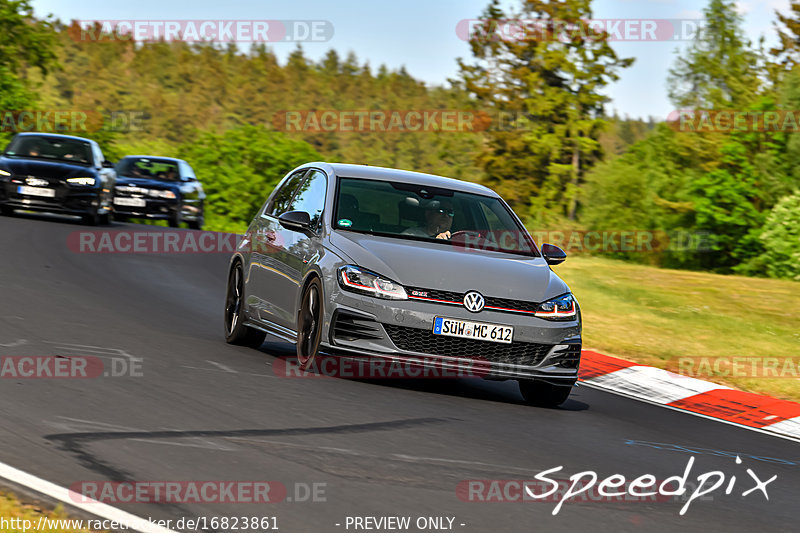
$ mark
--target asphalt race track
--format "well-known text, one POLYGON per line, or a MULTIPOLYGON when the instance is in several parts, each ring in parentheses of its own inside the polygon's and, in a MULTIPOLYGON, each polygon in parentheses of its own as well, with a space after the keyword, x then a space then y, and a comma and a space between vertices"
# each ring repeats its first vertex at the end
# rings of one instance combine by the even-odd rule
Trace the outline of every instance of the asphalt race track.
MULTIPOLYGON (((140 362, 143 375, 86 379, 0 379, 0 461, 66 487, 83 480, 273 480, 286 485, 289 499, 314 483, 325 489, 318 501, 287 501, 271 504, 112 504, 141 517, 172 518, 199 516, 275 516, 282 533, 346 531, 346 516, 455 516, 453 529, 466 532, 600 531, 784 531, 796 528, 800 483, 800 446, 796 443, 580 386, 559 410, 524 406, 515 383, 466 380, 404 380, 284 379, 271 370, 277 356, 293 354, 293 346, 270 339, 260 350, 229 346, 223 340, 222 314, 228 254, 80 254, 67 248, 68 234, 88 228, 64 219, 23 215, 0 218, 0 356, 93 356, 140 362), (463 480, 531 480, 537 473, 563 465, 563 471, 549 476, 560 480, 582 471, 595 471, 601 478, 620 473, 629 480, 651 473, 659 480, 683 474, 690 457, 695 457, 690 482, 703 472, 723 471, 726 482, 710 496, 693 502, 684 516, 678 515, 684 501, 673 500, 649 502, 567 501, 556 517, 551 514, 557 502, 470 502, 459 499, 456 489, 463 480), (758 489, 744 497, 740 494, 756 485, 747 468, 762 480, 778 477, 766 486, 769 502, 758 489), (732 476, 737 476, 731 495, 723 493, 732 476)), ((110 229, 166 229, 115 223, 110 229)))

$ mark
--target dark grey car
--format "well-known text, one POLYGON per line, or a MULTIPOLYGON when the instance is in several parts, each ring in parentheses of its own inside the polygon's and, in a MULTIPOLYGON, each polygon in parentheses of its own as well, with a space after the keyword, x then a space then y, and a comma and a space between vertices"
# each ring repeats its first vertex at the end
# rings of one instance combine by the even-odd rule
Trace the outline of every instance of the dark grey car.
POLYGON ((511 209, 496 193, 480 185, 427 174, 367 166, 310 162, 287 174, 257 214, 230 263, 225 311, 225 330, 227 342, 260 347, 267 332, 297 344, 299 366, 309 369, 319 355, 343 358, 367 357, 444 368, 483 367, 482 376, 491 379, 517 379, 524 399, 535 405, 557 405, 566 400, 577 378, 581 347, 581 311, 568 286, 549 268, 565 259, 563 250, 545 243, 540 250, 511 209))

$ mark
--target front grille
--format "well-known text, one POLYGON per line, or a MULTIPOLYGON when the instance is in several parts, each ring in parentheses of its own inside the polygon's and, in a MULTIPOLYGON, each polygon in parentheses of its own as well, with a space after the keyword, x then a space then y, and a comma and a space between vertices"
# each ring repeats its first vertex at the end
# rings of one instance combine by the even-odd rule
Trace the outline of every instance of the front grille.
POLYGON ((564 368, 578 368, 581 355, 581 344, 570 344, 567 348, 554 352, 552 359, 557 366, 564 368))
MULTIPOLYGON (((409 298, 418 301, 435 300, 439 301, 434 303, 441 303, 442 301, 459 305, 463 305, 464 293, 434 289, 414 288, 408 288, 407 291, 409 298)), ((485 308, 496 308, 488 310, 494 310, 504 312, 527 313, 533 314, 538 306, 538 302, 529 302, 506 298, 490 297, 484 295, 485 303, 485 308)))
POLYGON ((379 339, 384 337, 377 323, 373 320, 356 314, 343 311, 337 311, 333 319, 332 332, 333 340, 348 341, 354 341, 364 339, 379 339))
POLYGON ((518 342, 513 342, 509 344, 504 344, 479 340, 435 335, 429 330, 387 324, 383 325, 393 343, 402 350, 420 353, 453 357, 481 359, 503 365, 521 365, 534 366, 540 364, 553 345, 518 342))

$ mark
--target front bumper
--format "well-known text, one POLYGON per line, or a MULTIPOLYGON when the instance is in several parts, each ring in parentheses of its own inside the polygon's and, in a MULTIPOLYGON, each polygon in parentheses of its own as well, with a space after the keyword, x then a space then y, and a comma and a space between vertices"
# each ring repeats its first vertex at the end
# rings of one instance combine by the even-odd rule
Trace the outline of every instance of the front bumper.
MULTIPOLYGON (((170 219, 180 209, 180 205, 177 200, 172 200, 149 198, 143 198, 146 203, 145 207, 119 205, 118 203, 114 202, 114 209, 115 213, 123 216, 140 218, 161 219, 170 219)), ((121 196, 117 194, 116 198, 131 198, 121 196)))
POLYGON ((77 215, 90 214, 104 209, 102 187, 72 187, 62 183, 54 182, 47 187, 56 190, 54 197, 44 197, 20 194, 17 189, 20 183, 6 182, 0 186, 0 205, 14 209, 20 209, 51 212, 61 214, 77 215))
POLYGON ((535 379, 559 385, 571 385, 577 380, 581 348, 581 333, 580 312, 576 320, 567 322, 554 322, 519 314, 485 310, 479 313, 471 313, 462 307, 415 301, 380 300, 343 291, 337 287, 333 292, 327 308, 322 353, 344 357, 368 356, 422 366, 433 366, 454 371, 473 369, 475 374, 490 379, 535 379), (514 336, 511 344, 434 335, 431 330, 435 316, 510 326, 514 326, 514 336))

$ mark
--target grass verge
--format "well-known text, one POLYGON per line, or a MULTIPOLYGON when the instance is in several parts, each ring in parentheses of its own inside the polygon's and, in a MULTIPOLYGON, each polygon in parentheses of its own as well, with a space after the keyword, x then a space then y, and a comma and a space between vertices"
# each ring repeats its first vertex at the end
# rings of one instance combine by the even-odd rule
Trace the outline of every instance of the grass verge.
POLYGON ((6 492, 0 491, 0 533, 20 533, 24 531, 40 533, 91 533, 90 529, 82 529, 75 527, 80 520, 69 517, 60 505, 50 511, 37 506, 23 503, 14 496, 6 492), (37 530, 41 518, 43 527, 37 530))
POLYGON ((800 283, 796 282, 654 268, 598 257, 570 256, 566 262, 553 268, 570 286, 581 305, 584 322, 584 347, 637 362, 712 381, 744 390, 800 402, 800 283), (705 357, 707 360, 691 361, 687 357, 705 357))

